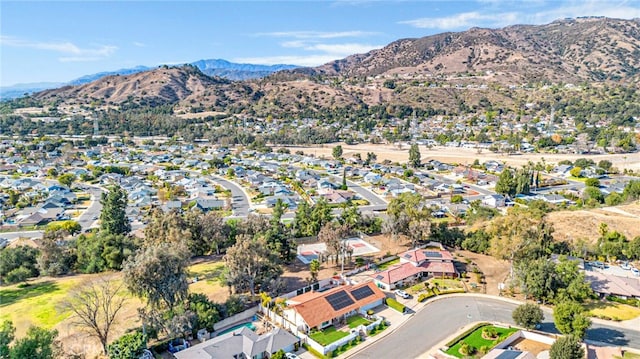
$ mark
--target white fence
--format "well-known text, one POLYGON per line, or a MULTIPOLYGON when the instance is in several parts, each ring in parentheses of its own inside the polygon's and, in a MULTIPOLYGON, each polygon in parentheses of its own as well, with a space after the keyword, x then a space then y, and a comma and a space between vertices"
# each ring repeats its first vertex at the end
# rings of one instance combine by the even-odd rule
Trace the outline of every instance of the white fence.
POLYGON ((234 315, 218 322, 214 324, 213 328, 216 331, 220 330, 237 323, 245 321, 254 316, 259 310, 259 306, 256 306, 242 312, 234 315))

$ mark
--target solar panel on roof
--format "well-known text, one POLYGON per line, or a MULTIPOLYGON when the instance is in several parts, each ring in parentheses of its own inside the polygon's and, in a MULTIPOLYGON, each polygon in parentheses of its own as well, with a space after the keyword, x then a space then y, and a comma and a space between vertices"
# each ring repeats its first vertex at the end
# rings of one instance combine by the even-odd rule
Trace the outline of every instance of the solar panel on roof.
POLYGON ((425 256, 429 257, 438 258, 442 258, 442 254, 439 252, 430 251, 426 251, 424 252, 425 256))
POLYGON ((505 351, 499 354, 496 358, 497 359, 514 359, 521 355, 522 353, 521 351, 513 350, 505 350, 505 351))
POLYGON ((337 292, 327 296, 326 299, 332 307, 333 309, 337 311, 347 307, 355 303, 351 297, 343 290, 337 292))
POLYGON ((374 294, 373 290, 368 286, 365 286, 352 291, 351 290, 351 294, 356 300, 360 300, 368 297, 374 294))
POLYGON ((385 277, 382 275, 378 275, 377 274, 376 279, 381 280, 385 277))

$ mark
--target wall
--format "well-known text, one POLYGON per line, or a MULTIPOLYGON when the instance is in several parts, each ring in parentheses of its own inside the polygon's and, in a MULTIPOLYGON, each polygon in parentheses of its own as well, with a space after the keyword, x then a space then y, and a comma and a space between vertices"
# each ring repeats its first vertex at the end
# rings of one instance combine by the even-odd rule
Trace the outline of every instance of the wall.
POLYGON ((217 331, 233 325, 238 323, 245 322, 254 316, 259 310, 259 305, 251 308, 240 313, 234 315, 225 319, 214 324, 214 330, 217 331))

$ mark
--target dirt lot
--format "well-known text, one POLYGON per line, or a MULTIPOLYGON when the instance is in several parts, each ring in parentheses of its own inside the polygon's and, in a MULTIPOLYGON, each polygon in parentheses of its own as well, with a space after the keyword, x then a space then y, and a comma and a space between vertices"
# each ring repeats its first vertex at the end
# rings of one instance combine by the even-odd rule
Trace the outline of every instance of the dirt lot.
MULTIPOLYGON (((537 162, 543 158, 548 163, 556 163, 562 160, 574 160, 587 157, 597 162, 605 159, 611 161, 613 166, 621 170, 625 168, 640 171, 640 154, 636 153, 626 154, 586 155, 564 154, 528 154, 514 155, 498 154, 485 150, 479 151, 475 149, 444 147, 440 146, 430 149, 425 146, 420 146, 420 151, 423 162, 430 159, 435 159, 447 163, 471 164, 476 158, 483 162, 490 160, 495 160, 517 166, 525 164, 530 161, 537 162)), ((343 145, 343 157, 347 158, 359 152, 364 159, 368 151, 376 153, 378 161, 388 160, 401 163, 408 161, 408 154, 409 146, 405 145, 401 148, 388 144, 375 145, 369 144, 347 145, 343 143, 334 143, 319 146, 307 147, 291 147, 292 152, 301 150, 306 154, 312 154, 317 157, 323 156, 327 158, 332 158, 332 149, 337 145, 343 145)))
POLYGON ((608 207, 588 210, 552 212, 547 215, 548 219, 553 225, 555 229, 554 236, 557 240, 566 240, 573 241, 579 239, 585 239, 594 244, 599 236, 599 229, 600 223, 607 223, 609 230, 617 231, 623 234, 629 239, 640 236, 640 203, 626 205, 615 207, 608 207))
MULTIPOLYGON (((467 269, 470 274, 471 272, 472 265, 476 265, 484 275, 485 286, 486 294, 493 295, 499 295, 498 283, 505 282, 509 274, 509 263, 506 261, 498 260, 490 256, 462 250, 453 251, 454 256, 458 256, 457 260, 465 263, 467 259, 470 260, 470 264, 467 269)), ((475 282, 475 279, 470 280, 475 282)), ((474 278, 472 274, 471 278, 474 278)))

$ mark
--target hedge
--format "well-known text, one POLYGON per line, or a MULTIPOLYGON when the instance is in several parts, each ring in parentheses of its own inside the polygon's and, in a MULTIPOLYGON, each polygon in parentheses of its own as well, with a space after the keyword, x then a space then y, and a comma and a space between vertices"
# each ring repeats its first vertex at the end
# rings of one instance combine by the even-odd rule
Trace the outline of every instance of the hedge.
POLYGON ((395 310, 401 313, 405 313, 406 307, 406 306, 400 303, 396 300, 393 298, 387 298, 385 302, 386 305, 395 310))

